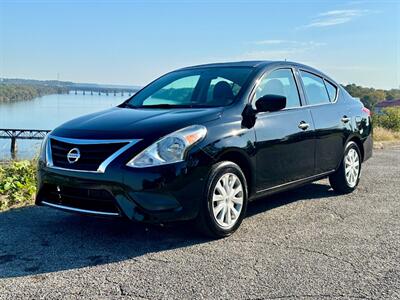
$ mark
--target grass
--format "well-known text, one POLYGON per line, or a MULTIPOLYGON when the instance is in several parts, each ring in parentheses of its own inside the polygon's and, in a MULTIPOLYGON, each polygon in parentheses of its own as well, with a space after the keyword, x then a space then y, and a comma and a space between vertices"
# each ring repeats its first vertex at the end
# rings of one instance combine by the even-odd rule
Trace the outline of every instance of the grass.
POLYGON ((374 141, 379 142, 394 142, 399 141, 400 143, 400 132, 391 130, 381 127, 375 127, 373 133, 373 135, 374 141))

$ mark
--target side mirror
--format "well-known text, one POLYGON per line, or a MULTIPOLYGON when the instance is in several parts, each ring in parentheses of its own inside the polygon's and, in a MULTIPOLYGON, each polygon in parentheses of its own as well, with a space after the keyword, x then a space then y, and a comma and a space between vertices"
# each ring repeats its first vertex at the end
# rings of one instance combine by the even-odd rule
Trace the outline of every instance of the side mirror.
POLYGON ((278 111, 285 108, 286 106, 286 97, 280 95, 268 94, 263 96, 256 101, 255 105, 257 109, 257 112, 271 112, 278 111))

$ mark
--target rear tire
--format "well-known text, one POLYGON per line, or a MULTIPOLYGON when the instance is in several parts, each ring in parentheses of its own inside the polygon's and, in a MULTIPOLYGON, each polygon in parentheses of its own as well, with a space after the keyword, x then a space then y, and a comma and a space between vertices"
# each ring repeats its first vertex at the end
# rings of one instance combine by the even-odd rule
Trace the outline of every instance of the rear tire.
POLYGON ((359 182, 361 171, 361 154, 358 145, 354 142, 351 141, 346 145, 344 155, 341 163, 337 171, 329 176, 330 185, 331 185, 335 192, 342 194, 350 193, 355 190, 359 182))
POLYGON ((247 184, 246 179, 242 171, 238 165, 229 161, 224 161, 214 165, 211 170, 208 179, 203 200, 200 206, 200 210, 195 222, 197 229, 204 234, 216 238, 222 238, 230 235, 238 229, 246 213, 247 205, 247 184))

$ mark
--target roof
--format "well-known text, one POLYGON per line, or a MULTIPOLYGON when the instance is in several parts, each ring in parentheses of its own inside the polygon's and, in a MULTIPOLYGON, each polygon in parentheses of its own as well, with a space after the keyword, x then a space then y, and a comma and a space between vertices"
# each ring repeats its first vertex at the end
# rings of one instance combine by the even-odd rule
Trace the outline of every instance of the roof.
POLYGON ((381 107, 379 108, 387 107, 391 107, 400 106, 400 99, 395 99, 397 100, 387 100, 380 102, 375 105, 375 107, 381 107))
POLYGON ((258 60, 256 61, 243 61, 233 62, 215 63, 205 64, 186 67, 178 70, 186 70, 198 68, 213 67, 243 67, 262 68, 271 65, 293 65, 299 68, 303 68, 324 77, 330 81, 338 85, 333 79, 322 72, 314 68, 297 62, 287 61, 258 60))
POLYGON ((191 66, 183 68, 184 69, 198 68, 209 67, 255 67, 264 66, 270 64, 278 62, 276 61, 240 61, 236 62, 232 62, 214 63, 206 64, 191 66))

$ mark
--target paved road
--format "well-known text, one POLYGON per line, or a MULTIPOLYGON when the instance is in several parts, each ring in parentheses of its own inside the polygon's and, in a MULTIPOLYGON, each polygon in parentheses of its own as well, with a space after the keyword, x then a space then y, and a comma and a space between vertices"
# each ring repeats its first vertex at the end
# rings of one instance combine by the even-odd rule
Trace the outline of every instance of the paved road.
POLYGON ((196 236, 186 224, 177 224, 172 227, 140 226, 121 221, 115 221, 71 215, 46 208, 30 207, 0 214, 0 299, 37 298, 53 299, 86 297, 99 299, 136 298, 157 299, 161 298, 278 299, 347 299, 354 298, 379 299, 400 299, 400 147, 376 151, 374 157, 365 165, 361 182, 357 191, 350 195, 336 196, 324 180, 299 189, 252 203, 249 208, 248 216, 237 233, 226 239, 214 241, 196 236))

